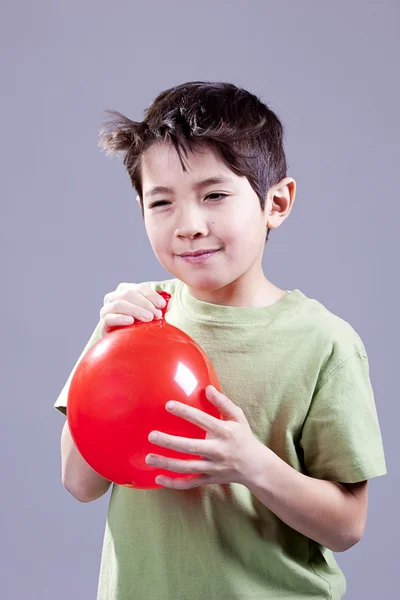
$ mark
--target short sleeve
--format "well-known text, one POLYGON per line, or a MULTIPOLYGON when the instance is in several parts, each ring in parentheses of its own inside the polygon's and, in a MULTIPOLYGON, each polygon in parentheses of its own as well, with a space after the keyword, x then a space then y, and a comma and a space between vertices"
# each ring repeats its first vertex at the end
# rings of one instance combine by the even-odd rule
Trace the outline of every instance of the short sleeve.
POLYGON ((82 359, 86 354, 101 338, 101 326, 100 322, 99 322, 73 368, 68 378, 55 403, 54 407, 65 415, 67 414, 67 403, 69 387, 74 374, 79 364, 82 359))
POLYGON ((335 369, 320 385, 314 395, 302 429, 300 445, 304 453, 304 463, 306 471, 310 476, 345 483, 354 483, 387 474, 383 445, 369 372, 368 359, 364 352, 357 352, 335 369))

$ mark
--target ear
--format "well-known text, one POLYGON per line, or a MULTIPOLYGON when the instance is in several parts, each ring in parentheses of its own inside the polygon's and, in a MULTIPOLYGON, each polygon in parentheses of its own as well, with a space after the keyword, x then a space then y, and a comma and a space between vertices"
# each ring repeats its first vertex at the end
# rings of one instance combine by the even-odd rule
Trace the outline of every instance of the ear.
POLYGON ((294 179, 289 177, 286 177, 269 189, 266 201, 266 212, 268 216, 267 227, 271 229, 275 229, 279 227, 290 214, 295 199, 296 191, 296 183, 294 179))
POLYGON ((136 197, 136 199, 140 207, 140 198, 138 194, 136 197))

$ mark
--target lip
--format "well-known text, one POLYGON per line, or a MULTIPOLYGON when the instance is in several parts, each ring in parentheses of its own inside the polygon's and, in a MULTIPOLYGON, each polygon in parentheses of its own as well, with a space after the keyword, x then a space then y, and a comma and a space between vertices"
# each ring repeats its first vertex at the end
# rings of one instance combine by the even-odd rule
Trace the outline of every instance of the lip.
POLYGON ((178 256, 187 262, 192 263, 199 263, 204 262, 219 252, 220 249, 207 249, 203 250, 199 250, 195 252, 191 253, 185 253, 178 256))
POLYGON ((202 249, 192 252, 187 252, 180 255, 181 257, 192 256, 198 256, 204 254, 210 254, 215 252, 219 250, 220 249, 202 249))

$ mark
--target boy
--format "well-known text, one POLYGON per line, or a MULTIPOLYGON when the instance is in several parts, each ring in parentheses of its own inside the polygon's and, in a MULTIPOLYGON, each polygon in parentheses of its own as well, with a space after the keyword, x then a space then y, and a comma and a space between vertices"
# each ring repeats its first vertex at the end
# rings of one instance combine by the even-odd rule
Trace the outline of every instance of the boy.
MULTIPOLYGON (((272 284, 263 274, 262 257, 269 231, 280 226, 290 213, 295 197, 295 181, 287 176, 282 126, 276 115, 254 95, 229 83, 190 82, 161 93, 147 110, 143 122, 134 122, 116 112, 102 130, 101 142, 109 152, 125 152, 124 162, 137 196, 149 239, 158 260, 174 278, 165 281, 122 285, 105 296, 99 323, 78 361, 112 327, 160 317, 158 289, 172 293, 166 319, 193 337, 208 354, 220 379, 223 395, 209 385, 207 395, 225 417, 222 422, 175 402, 174 413, 205 428, 207 439, 195 441, 160 433, 146 462, 180 473, 197 473, 197 480, 156 478, 162 489, 136 490, 113 485, 104 540, 97 600, 251 600, 312 598, 337 600, 345 595, 346 581, 331 552, 346 551, 362 538, 367 517, 367 480, 387 472, 364 344, 350 325, 298 290, 284 291, 272 284), (206 457, 201 461, 163 459, 163 446, 206 457)), ((74 446, 66 422, 62 436, 63 484, 79 501, 91 501, 103 495, 111 484, 92 470, 74 446)), ((66 414, 68 386, 76 366, 54 406, 66 414)))

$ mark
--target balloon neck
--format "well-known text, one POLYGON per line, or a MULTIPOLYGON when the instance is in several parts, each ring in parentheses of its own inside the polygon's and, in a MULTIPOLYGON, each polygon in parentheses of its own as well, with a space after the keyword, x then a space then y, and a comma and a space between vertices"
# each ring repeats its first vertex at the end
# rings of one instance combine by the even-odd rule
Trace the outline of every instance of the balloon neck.
POLYGON ((171 298, 171 294, 170 294, 167 292, 163 291, 159 291, 158 294, 164 298, 166 302, 166 303, 165 307, 161 309, 163 320, 165 317, 165 315, 168 309, 169 302, 171 298))

